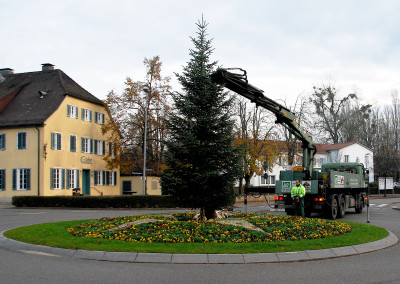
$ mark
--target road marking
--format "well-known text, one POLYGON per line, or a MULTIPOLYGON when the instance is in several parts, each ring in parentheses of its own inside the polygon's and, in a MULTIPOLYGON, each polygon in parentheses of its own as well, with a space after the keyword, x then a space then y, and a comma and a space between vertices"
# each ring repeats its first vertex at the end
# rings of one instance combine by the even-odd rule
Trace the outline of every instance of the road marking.
POLYGON ((48 212, 25 212, 23 213, 18 213, 21 215, 29 215, 44 214, 48 212))
POLYGON ((376 205, 378 204, 370 204, 370 206, 373 206, 381 208, 384 207, 388 206, 388 204, 382 204, 376 205))

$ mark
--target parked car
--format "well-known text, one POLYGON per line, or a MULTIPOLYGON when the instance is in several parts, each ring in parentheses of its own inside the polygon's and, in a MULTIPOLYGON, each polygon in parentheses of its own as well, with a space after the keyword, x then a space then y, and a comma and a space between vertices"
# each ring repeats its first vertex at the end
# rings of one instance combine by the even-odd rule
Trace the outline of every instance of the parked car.
POLYGON ((400 189, 400 182, 394 182, 393 185, 394 189, 400 189))

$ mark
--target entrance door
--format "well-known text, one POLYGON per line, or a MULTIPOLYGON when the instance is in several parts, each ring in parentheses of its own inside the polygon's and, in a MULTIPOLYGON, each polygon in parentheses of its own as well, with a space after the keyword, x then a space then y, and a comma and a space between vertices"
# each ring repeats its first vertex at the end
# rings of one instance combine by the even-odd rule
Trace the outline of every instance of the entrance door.
POLYGON ((85 195, 90 195, 90 170, 83 169, 82 172, 82 194, 85 195))

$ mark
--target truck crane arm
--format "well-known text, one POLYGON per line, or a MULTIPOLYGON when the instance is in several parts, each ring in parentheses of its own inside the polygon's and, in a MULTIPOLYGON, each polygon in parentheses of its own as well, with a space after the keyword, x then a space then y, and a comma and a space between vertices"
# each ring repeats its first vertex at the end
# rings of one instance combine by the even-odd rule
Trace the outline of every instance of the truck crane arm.
POLYGON ((245 70, 238 68, 220 68, 211 75, 212 82, 221 85, 246 98, 258 106, 260 106, 274 113, 276 117, 275 123, 281 124, 293 134, 297 138, 302 142, 303 154, 303 171, 306 175, 308 179, 312 169, 314 154, 315 156, 316 149, 312 141, 312 137, 308 134, 306 132, 295 120, 295 114, 285 107, 269 98, 264 95, 262 90, 255 87, 248 83, 247 77, 247 73, 245 70), (238 71, 237 73, 231 72, 232 69, 238 71))

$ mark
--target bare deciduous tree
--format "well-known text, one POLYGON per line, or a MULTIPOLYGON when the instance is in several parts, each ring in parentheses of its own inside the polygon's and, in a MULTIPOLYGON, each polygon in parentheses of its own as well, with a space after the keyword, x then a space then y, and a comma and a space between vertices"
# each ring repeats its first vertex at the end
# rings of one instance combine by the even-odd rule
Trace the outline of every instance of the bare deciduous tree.
POLYGON ((146 111, 147 113, 147 153, 148 157, 147 162, 148 166, 156 173, 160 171, 164 149, 164 145, 163 141, 167 133, 164 120, 170 109, 167 98, 171 87, 169 85, 169 77, 161 77, 161 69, 162 63, 157 55, 150 59, 145 58, 144 63, 147 69, 145 81, 134 81, 129 77, 126 78, 124 91, 119 95, 112 91, 107 96, 106 103, 113 120, 103 126, 103 132, 113 137, 113 133, 119 132, 121 136, 121 140, 115 142, 119 149, 119 155, 114 157, 106 157, 109 166, 120 165, 122 173, 129 174, 133 171, 141 171, 143 166, 144 140, 144 133, 145 129, 144 125, 146 111), (144 86, 149 87, 149 92, 146 96, 143 91, 144 86))
POLYGON ((313 86, 313 92, 309 99, 315 108, 315 111, 318 118, 314 123, 315 129, 327 134, 327 139, 323 142, 340 143, 345 142, 346 135, 345 126, 352 122, 352 121, 357 123, 361 117, 368 115, 371 105, 360 105, 356 94, 350 94, 342 98, 339 98, 336 88, 330 83, 327 84, 320 87, 313 86))

